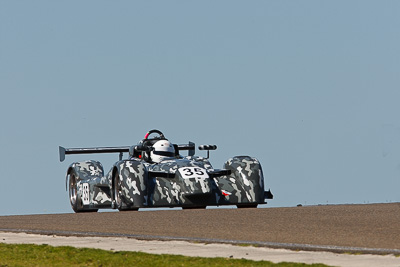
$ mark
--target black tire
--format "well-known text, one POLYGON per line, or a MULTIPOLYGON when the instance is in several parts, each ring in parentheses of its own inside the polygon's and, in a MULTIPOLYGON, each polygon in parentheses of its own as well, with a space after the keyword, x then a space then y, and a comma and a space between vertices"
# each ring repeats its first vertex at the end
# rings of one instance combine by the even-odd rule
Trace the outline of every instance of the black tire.
POLYGON ((69 176, 69 193, 70 203, 72 208, 76 213, 83 212, 95 212, 99 211, 97 209, 85 210, 84 211, 82 200, 78 193, 77 179, 74 171, 72 171, 69 176))
POLYGON ((78 195, 77 181, 76 176, 74 172, 71 172, 69 176, 69 197, 71 206, 74 211, 74 212, 78 212, 82 210, 83 208, 82 202, 79 196, 78 195))
POLYGON ((123 204, 121 196, 121 183, 120 178, 118 174, 118 172, 115 172, 113 176, 113 200, 116 206, 116 207, 119 211, 123 210, 123 204))

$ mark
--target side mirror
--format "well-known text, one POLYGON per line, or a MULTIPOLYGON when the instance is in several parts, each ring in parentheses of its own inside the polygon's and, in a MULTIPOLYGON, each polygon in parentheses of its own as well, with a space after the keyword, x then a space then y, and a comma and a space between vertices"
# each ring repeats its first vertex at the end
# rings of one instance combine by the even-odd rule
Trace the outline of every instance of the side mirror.
POLYGON ((199 148, 199 150, 207 150, 207 160, 209 157, 209 151, 212 150, 216 150, 217 148, 217 146, 215 145, 201 145, 197 148, 199 148))
POLYGON ((134 145, 134 150, 135 150, 139 152, 149 152, 153 150, 153 147, 146 146, 140 145, 136 145, 135 147, 134 145))
POLYGON ((142 152, 149 152, 153 150, 153 147, 146 146, 140 145, 134 145, 129 147, 129 156, 132 157, 139 157, 140 154, 142 154, 142 152))
POLYGON ((135 156, 135 146, 130 146, 129 149, 129 157, 131 158, 135 156))
POLYGON ((197 148, 199 148, 199 150, 216 150, 217 148, 217 146, 215 145, 201 145, 197 148))

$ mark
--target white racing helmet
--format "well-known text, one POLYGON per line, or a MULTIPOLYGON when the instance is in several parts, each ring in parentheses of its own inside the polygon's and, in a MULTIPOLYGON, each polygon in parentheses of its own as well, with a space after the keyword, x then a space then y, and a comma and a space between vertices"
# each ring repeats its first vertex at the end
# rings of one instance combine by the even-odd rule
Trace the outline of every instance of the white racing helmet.
POLYGON ((157 142, 153 145, 153 149, 150 153, 150 157, 152 162, 158 163, 168 158, 174 157, 175 155, 175 150, 173 145, 167 140, 161 140, 157 142))

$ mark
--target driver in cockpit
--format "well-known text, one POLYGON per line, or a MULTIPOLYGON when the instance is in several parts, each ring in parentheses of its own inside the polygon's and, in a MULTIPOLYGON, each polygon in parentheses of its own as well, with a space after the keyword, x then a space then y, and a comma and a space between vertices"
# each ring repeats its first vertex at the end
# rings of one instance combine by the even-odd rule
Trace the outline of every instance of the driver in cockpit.
POLYGON ((152 130, 147 133, 142 141, 140 141, 138 146, 136 146, 134 157, 142 159, 142 154, 144 160, 150 163, 159 163, 164 160, 172 158, 176 156, 175 146, 164 137, 163 133, 157 130, 152 130), (149 135, 153 133, 159 134, 154 138, 149 139, 149 135), (140 153, 139 151, 143 151, 145 153, 140 153))
POLYGON ((168 159, 172 157, 175 157, 175 149, 172 143, 167 140, 160 140, 155 143, 154 143, 152 151, 150 151, 150 160, 155 163, 159 163, 164 160, 168 159))

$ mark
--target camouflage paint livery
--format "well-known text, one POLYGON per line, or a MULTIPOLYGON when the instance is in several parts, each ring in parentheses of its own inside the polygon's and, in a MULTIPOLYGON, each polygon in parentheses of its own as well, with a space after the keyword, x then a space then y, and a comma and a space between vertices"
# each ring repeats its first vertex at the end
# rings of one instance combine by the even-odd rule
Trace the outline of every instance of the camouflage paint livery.
POLYGON ((149 207, 182 207, 186 208, 222 205, 253 206, 265 203, 264 180, 261 165, 257 159, 246 156, 233 157, 226 162, 223 170, 215 170, 207 158, 195 156, 179 157, 157 163, 150 163, 136 158, 121 160, 115 163, 105 176, 101 162, 91 160, 82 162, 77 162, 70 165, 67 172, 67 183, 73 174, 76 180, 76 197, 81 207, 80 211, 96 210, 100 208, 116 208, 123 210, 135 209, 149 207), (121 201, 121 206, 116 205, 117 196, 121 201), (117 182, 119 190, 115 190, 117 182))
MULTIPOLYGON (((118 162, 117 162, 108 174, 108 179, 111 189, 115 189, 115 176, 118 175, 120 180, 121 185, 121 189, 120 196, 122 199, 122 207, 119 209, 131 209, 148 206, 148 197, 147 193, 148 183, 148 173, 146 169, 149 164, 144 161, 130 160, 123 160, 118 162)), ((115 197, 113 194, 113 200, 115 197)))
POLYGON ((161 164, 149 165, 149 171, 158 172, 167 172, 175 174, 173 178, 153 177, 149 180, 149 187, 150 204, 153 206, 195 206, 193 205, 203 206, 215 204, 215 201, 211 201, 213 185, 213 180, 209 178, 195 177, 183 178, 181 173, 177 170, 187 167, 198 167, 205 170, 205 172, 213 170, 211 165, 207 159, 192 156, 181 159, 166 161, 161 164), (201 198, 198 200, 195 198, 201 198))
POLYGON ((228 177, 218 178, 216 180, 218 187, 228 192, 232 192, 230 196, 225 196, 225 201, 232 204, 241 203, 243 204, 248 203, 264 203, 264 179, 261 165, 256 158, 245 156, 231 158, 224 164, 224 168, 230 170, 232 174, 228 177))
POLYGON ((78 200, 82 202, 82 195, 83 185, 86 184, 88 185, 88 192, 89 204, 84 205, 83 209, 91 209, 106 208, 110 207, 112 202, 110 195, 109 183, 107 179, 104 175, 103 167, 101 163, 93 160, 86 161, 73 163, 69 166, 66 179, 66 184, 68 184, 68 180, 72 174, 75 176, 78 196, 78 200))

